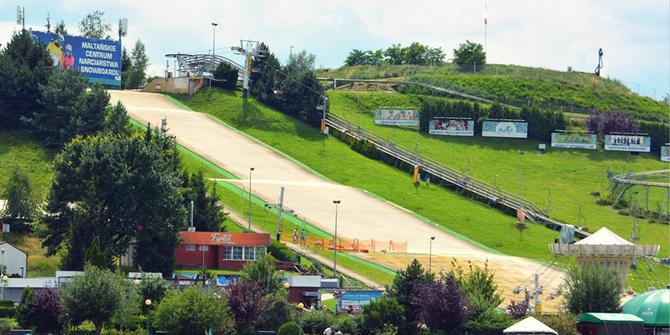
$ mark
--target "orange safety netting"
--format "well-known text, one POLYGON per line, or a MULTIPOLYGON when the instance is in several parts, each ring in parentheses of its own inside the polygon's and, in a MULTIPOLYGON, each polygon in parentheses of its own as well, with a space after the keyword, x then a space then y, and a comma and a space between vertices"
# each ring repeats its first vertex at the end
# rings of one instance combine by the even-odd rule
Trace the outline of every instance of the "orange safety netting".
MULTIPOLYGON (((337 243, 337 250, 339 251, 368 253, 369 252, 407 252, 407 242, 387 240, 361 239, 353 239, 353 240, 338 238, 337 243)), ((305 240, 301 241, 300 234, 282 233, 281 238, 282 241, 289 242, 310 247, 315 247, 327 250, 334 250, 334 241, 331 239, 319 238, 321 237, 306 236, 305 240)))

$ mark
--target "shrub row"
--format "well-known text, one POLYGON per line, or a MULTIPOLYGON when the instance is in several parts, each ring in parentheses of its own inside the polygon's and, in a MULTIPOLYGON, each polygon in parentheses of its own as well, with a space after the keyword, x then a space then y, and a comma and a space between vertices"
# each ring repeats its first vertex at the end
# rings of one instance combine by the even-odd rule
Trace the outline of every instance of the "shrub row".
POLYGON ((274 240, 273 240, 268 248, 268 252, 276 259, 282 261, 300 262, 300 255, 294 251, 290 249, 283 244, 274 240))

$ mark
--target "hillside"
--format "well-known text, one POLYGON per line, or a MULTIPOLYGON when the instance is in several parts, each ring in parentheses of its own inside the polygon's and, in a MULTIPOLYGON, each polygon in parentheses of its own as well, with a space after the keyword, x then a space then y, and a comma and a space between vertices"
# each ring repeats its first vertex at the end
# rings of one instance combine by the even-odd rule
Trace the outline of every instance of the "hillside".
POLYGON ((39 142, 33 139, 24 132, 1 130, 0 135, 0 172, 0 199, 4 199, 4 194, 7 183, 12 173, 16 169, 23 170, 28 176, 30 180, 36 200, 45 200, 51 181, 52 174, 51 167, 51 161, 53 157, 53 152, 41 146, 39 142))
MULTIPOLYGON (((416 104, 416 97, 391 93, 347 92, 329 92, 331 103, 331 112, 367 130, 408 148, 414 148, 417 142, 420 154, 454 168, 506 191, 525 197, 539 207, 548 209, 552 217, 565 222, 588 227, 592 231, 605 225, 625 238, 631 235, 632 218, 618 214, 615 210, 595 204, 598 198, 590 194, 594 191, 604 195, 610 190, 607 175, 608 168, 615 173, 665 169, 668 164, 659 161, 655 155, 645 154, 634 156, 624 152, 577 150, 551 150, 543 155, 535 154, 538 141, 530 140, 500 139, 476 137, 452 137, 417 134, 415 130, 397 127, 383 127, 374 125, 374 109, 383 106, 411 106, 416 104)), ((668 256, 670 244, 666 239, 670 231, 668 224, 656 224, 641 220, 641 242, 662 245, 661 254, 668 256)), ((655 209, 659 206, 668 206, 663 189, 650 189, 650 208, 655 209)), ((646 191, 641 188, 635 198, 644 207, 646 203, 646 191)))
MULTIPOLYGON (((465 73, 452 64, 439 67, 403 65, 361 66, 345 67, 329 70, 321 70, 317 72, 317 77, 364 79, 394 78, 426 83, 518 106, 526 105, 530 102, 549 109, 562 110, 566 112, 587 113, 592 107, 603 111, 624 111, 642 120, 668 122, 668 105, 646 97, 639 96, 618 81, 595 76, 589 73, 577 72, 567 72, 510 65, 489 64, 475 73, 465 73)), ((409 86, 403 92, 423 92, 409 86)))

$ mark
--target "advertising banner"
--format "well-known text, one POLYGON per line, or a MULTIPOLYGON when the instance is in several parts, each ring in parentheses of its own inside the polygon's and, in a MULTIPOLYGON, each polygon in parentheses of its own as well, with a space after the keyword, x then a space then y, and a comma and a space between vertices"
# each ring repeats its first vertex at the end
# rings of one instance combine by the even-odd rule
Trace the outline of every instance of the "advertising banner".
POLYGON ((88 78, 91 83, 96 82, 108 86, 121 87, 121 41, 89 38, 77 36, 72 36, 34 31, 31 32, 33 40, 39 40, 45 45, 54 65, 57 70, 64 70, 75 69, 79 71, 88 78))
POLYGON ((419 126, 419 111, 412 109, 380 109, 375 112, 375 124, 380 125, 386 125, 409 126, 419 126))
POLYGON ((429 134, 437 135, 458 136, 474 136, 474 121, 470 119, 463 119, 448 118, 444 119, 432 119, 429 124, 429 134))
POLYGON ((528 123, 524 121, 483 121, 482 126, 482 137, 492 137, 515 138, 527 138, 528 134, 528 123))
POLYGON ((382 291, 346 291, 338 298, 336 306, 336 313, 358 313, 362 311, 362 307, 370 303, 370 301, 378 299, 382 297, 382 291))
POLYGON ((644 152, 650 152, 651 140, 649 136, 637 135, 605 135, 605 150, 614 151, 644 152))
POLYGON ((661 146, 661 161, 668 162, 670 162, 670 146, 661 146))
POLYGON ((551 146, 558 148, 571 148, 586 149, 595 150, 597 147, 597 135, 595 134, 584 133, 554 132, 551 136, 551 146))

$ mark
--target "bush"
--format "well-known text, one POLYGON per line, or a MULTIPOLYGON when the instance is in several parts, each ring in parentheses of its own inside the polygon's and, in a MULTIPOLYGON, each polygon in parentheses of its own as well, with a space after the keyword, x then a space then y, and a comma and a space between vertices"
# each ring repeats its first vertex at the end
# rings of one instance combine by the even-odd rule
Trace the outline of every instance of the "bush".
POLYGON ((366 140, 356 140, 351 146, 352 150, 358 152, 367 157, 377 160, 381 158, 381 153, 379 152, 374 144, 366 140))
POLYGON ((300 255, 294 251, 287 247, 282 243, 275 241, 277 240, 272 240, 270 245, 268 248, 268 253, 272 255, 275 259, 283 261, 289 261, 299 263, 300 261, 300 255))
POLYGON ((628 203, 623 197, 613 203, 612 206, 615 209, 620 209, 627 208, 629 204, 628 203))
POLYGON ((3 306, 1 307, 0 308, 0 318, 12 318, 15 316, 16 312, 15 308, 13 307, 7 307, 3 306))
POLYGON ((234 90, 237 85, 238 74, 238 70, 227 62, 221 62, 217 67, 213 74, 214 78, 218 81, 213 81, 212 85, 218 87, 225 89, 234 90))
POLYGON ((538 320, 542 322, 549 327, 553 329, 562 335, 580 335, 576 328, 577 321, 578 321, 576 316, 569 313, 558 313, 560 314, 548 315, 544 315, 536 316, 538 320))
POLYGON ((302 330, 307 334, 322 334, 324 330, 333 324, 331 315, 326 313, 322 311, 314 310, 303 314, 302 330))
POLYGON ((594 312, 615 313, 620 311, 620 295, 622 292, 622 284, 620 278, 614 270, 609 269, 597 264, 591 264, 578 267, 572 267, 569 271, 564 283, 565 287, 565 298, 567 307, 570 312, 576 314, 587 312, 594 312))
POLYGON ((360 327, 361 319, 360 315, 342 315, 335 320, 334 328, 340 331, 345 334, 356 335, 360 333, 360 327))
POLYGON ((0 307, 14 307, 14 303, 13 300, 7 299, 2 299, 4 300, 0 300, 0 307))
POLYGON ((169 330, 177 334, 188 335, 199 335, 204 333, 208 328, 219 329, 225 328, 232 323, 232 315, 226 299, 221 297, 215 291, 206 291, 200 286, 191 286, 179 292, 173 291, 165 297, 152 314, 152 318, 155 324, 162 329, 169 330))
POLYGON ((609 206, 613 204, 612 200, 610 199, 605 198, 601 198, 596 201, 597 206, 598 205, 605 206, 609 206))
POLYGON ((407 325, 405 314, 405 309, 395 298, 384 295, 379 299, 371 302, 364 307, 362 316, 361 329, 363 333, 369 334, 381 331, 389 324, 391 324, 399 329, 404 329, 407 325))
POLYGON ((277 333, 277 335, 301 335, 304 333, 303 332, 299 324, 293 321, 292 321, 282 325, 279 329, 277 333))

